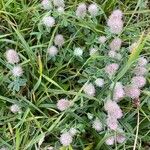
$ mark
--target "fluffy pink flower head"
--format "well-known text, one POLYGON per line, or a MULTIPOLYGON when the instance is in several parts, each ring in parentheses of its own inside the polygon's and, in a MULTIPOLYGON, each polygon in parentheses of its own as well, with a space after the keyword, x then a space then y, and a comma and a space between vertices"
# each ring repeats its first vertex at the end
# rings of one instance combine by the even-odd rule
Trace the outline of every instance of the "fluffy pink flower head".
POLYGON ((116 100, 114 101, 119 102, 125 95, 124 89, 122 83, 121 82, 117 82, 114 88, 113 100, 116 100))
POLYGON ((42 0, 41 5, 42 3, 43 9, 47 10, 51 10, 52 8, 52 6, 51 1, 47 0, 42 0))
POLYGON ((58 100, 57 104, 57 108, 61 111, 63 111, 67 109, 71 106, 71 102, 66 99, 62 99, 58 100))
POLYGON ((53 17, 49 16, 45 16, 42 20, 43 24, 47 27, 53 27, 55 24, 55 19, 53 17))
POLYGON ((136 76, 132 78, 131 81, 132 85, 138 88, 142 88, 146 83, 146 79, 142 76, 136 76))
POLYGON ((115 52, 117 51, 111 50, 108 52, 108 56, 112 58, 116 58, 117 53, 115 52))
POLYGON ((122 111, 119 106, 116 102, 111 100, 107 100, 105 104, 104 103, 104 108, 107 112, 110 117, 111 115, 113 119, 114 118, 119 119, 123 116, 122 111))
POLYGON ((116 130, 118 127, 118 123, 117 119, 113 117, 108 115, 108 117, 106 121, 107 126, 112 130, 116 130))
POLYGON ((13 64, 18 63, 20 60, 18 54, 15 50, 11 49, 10 49, 6 51, 6 58, 8 62, 8 63, 13 64))
POLYGON ((55 37, 54 41, 55 45, 58 45, 56 46, 61 47, 64 43, 64 39, 63 35, 59 34, 58 33, 55 37))
POLYGON ((117 9, 118 10, 114 10, 111 15, 110 17, 114 19, 122 19, 123 14, 121 10, 117 9))
POLYGON ((138 98, 139 98, 140 94, 140 89, 135 86, 131 85, 129 85, 124 88, 125 90, 125 92, 126 96, 127 96, 133 99, 138 98))
POLYGON ((58 52, 58 49, 54 46, 50 46, 52 47, 48 48, 47 53, 48 51, 48 54, 52 57, 56 56, 58 52))
POLYGON ((58 14, 61 15, 63 14, 65 10, 64 9, 63 7, 58 7, 57 10, 58 14))
POLYGON ((100 36, 98 39, 99 43, 104 44, 106 41, 107 40, 106 36, 100 36))
POLYGON ((65 7, 65 5, 64 0, 53 0, 53 3, 55 7, 65 7))
POLYGON ((76 12, 76 16, 80 18, 84 18, 86 14, 87 9, 86 8, 86 4, 84 3, 80 3, 77 8, 76 12))
POLYGON ((104 84, 104 79, 100 78, 97 78, 95 81, 96 86, 101 87, 103 87, 105 83, 104 84))
POLYGON ((142 57, 141 56, 138 60, 138 66, 143 66, 147 65, 148 62, 146 58, 142 57))
POLYGON ((147 73, 147 69, 145 67, 141 66, 138 66, 133 69, 133 73, 137 76, 142 76, 146 74, 147 73))
POLYGON ((121 128, 118 128, 117 130, 116 141, 119 143, 123 143, 126 139, 124 132, 121 128))
POLYGON ((90 15, 94 17, 95 16, 97 16, 99 9, 98 11, 98 7, 96 3, 94 4, 90 4, 88 8, 88 13, 89 11, 90 15))
POLYGON ((95 88, 93 84, 91 83, 87 83, 86 85, 85 83, 83 90, 85 93, 86 94, 89 96, 95 96, 95 88))
POLYGON ((72 139, 73 141, 71 134, 70 136, 69 132, 64 132, 66 133, 61 134, 60 139, 61 144, 64 146, 68 146, 72 143, 72 139))
POLYGON ((12 73, 14 77, 19 77, 23 75, 23 71, 22 67, 18 65, 19 66, 14 66, 13 70, 12 68, 12 73))
POLYGON ((92 128, 93 128, 97 131, 101 131, 102 129, 102 125, 101 121, 97 118, 93 121, 92 128))
POLYGON ((107 145, 113 145, 115 141, 115 137, 113 136, 111 136, 107 138, 105 142, 107 145))
POLYGON ((11 112, 16 113, 20 113, 21 112, 21 108, 16 104, 13 104, 10 108, 11 112))
POLYGON ((113 39, 109 46, 110 46, 110 49, 114 51, 118 51, 121 47, 122 41, 120 38, 117 38, 113 39))
POLYGON ((115 63, 111 63, 113 64, 110 64, 105 67, 105 71, 110 77, 114 75, 119 68, 119 65, 115 63))

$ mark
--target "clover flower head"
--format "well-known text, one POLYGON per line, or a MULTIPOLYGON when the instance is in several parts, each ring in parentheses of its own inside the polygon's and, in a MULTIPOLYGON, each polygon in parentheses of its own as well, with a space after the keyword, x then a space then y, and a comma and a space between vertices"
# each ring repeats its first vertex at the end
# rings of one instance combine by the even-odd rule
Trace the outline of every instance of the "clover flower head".
POLYGON ((107 145, 113 145, 115 141, 115 137, 113 136, 111 136, 107 138, 105 142, 107 145))
POLYGON ((72 142, 73 138, 72 140, 72 137, 69 132, 65 132, 63 133, 62 133, 60 137, 60 141, 63 146, 69 146, 72 142))
POLYGON ((119 102, 125 95, 124 88, 121 82, 117 82, 114 88, 113 99, 114 100, 117 102, 119 102))
POLYGON ((61 99, 59 100, 58 100, 57 104, 57 108, 61 111, 63 111, 67 109, 71 106, 71 102, 69 100, 65 99, 61 99))
POLYGON ((59 34, 57 34, 54 39, 55 46, 56 44, 59 48, 60 47, 64 44, 64 39, 63 35, 59 34))
POLYGON ((89 96, 95 96, 95 88, 93 84, 91 83, 87 83, 86 85, 85 83, 83 90, 85 93, 86 94, 89 96))
POLYGON ((84 18, 86 14, 87 8, 86 9, 86 4, 84 3, 80 3, 77 8, 76 11, 76 16, 80 18, 84 18))
POLYGON ((109 46, 110 46, 110 49, 114 51, 118 51, 121 47, 122 41, 120 38, 117 38, 113 39, 109 46))
POLYGON ((118 123, 117 119, 113 117, 108 115, 108 118, 106 119, 106 123, 108 127, 112 130, 115 130, 115 132, 118 127, 118 123))
POLYGON ((97 4, 95 3, 91 4, 90 4, 88 8, 88 11, 92 17, 98 16, 97 15, 99 10, 97 4))
POLYGON ((55 24, 55 19, 53 17, 49 16, 45 16, 42 20, 43 24, 47 27, 53 27, 55 24))
POLYGON ((146 58, 142 57, 141 56, 138 60, 138 66, 146 66, 148 62, 146 58))
POLYGON ((131 81, 132 85, 138 88, 142 88, 146 83, 146 81, 145 77, 141 76, 136 76, 132 78, 131 81))
POLYGON ((16 113, 20 113, 21 112, 21 108, 16 104, 13 104, 10 108, 11 112, 16 113))
POLYGON ((59 14, 59 15, 63 14, 65 10, 64 11, 64 7, 59 7, 58 6, 57 11, 59 14))
POLYGON ((23 75, 23 70, 21 66, 17 65, 18 66, 14 66, 12 70, 12 73, 14 77, 19 77, 23 75))
POLYGON ((53 3, 55 7, 65 7, 65 5, 64 0, 53 0, 53 3))
POLYGON ((90 56, 94 55, 98 50, 95 48, 90 48, 89 52, 90 50, 90 56))
POLYGON ((43 9, 47 10, 51 10, 52 9, 52 5, 51 1, 47 0, 42 0, 41 5, 42 3, 43 9))
POLYGON ((117 53, 115 52, 117 51, 111 50, 108 52, 108 56, 112 58, 116 58, 117 53))
POLYGON ((125 88, 125 92, 126 96, 132 98, 132 99, 139 98, 140 94, 140 89, 135 86, 131 85, 126 85, 128 86, 125 86, 124 90, 125 88))
POLYGON ((73 128, 70 128, 69 132, 72 137, 76 135, 77 133, 77 129, 73 128))
POLYGON ((113 101, 108 99, 105 103, 104 105, 104 109, 107 111, 108 115, 112 117, 112 118, 119 119, 123 116, 122 111, 119 106, 116 102, 117 101, 113 101))
POLYGON ((133 69, 133 73, 137 76, 143 76, 144 75, 148 72, 146 68, 142 66, 137 66, 133 69))
POLYGON ((119 65, 117 63, 113 63, 111 64, 110 64, 105 67, 105 71, 110 77, 114 75, 119 68, 119 65))
POLYGON ((99 43, 104 44, 106 41, 107 40, 106 36, 100 36, 98 39, 99 43))
POLYGON ((97 131, 101 131, 103 127, 101 121, 97 118, 93 121, 92 128, 95 129, 97 131))
POLYGON ((78 47, 79 48, 75 48, 74 53, 75 56, 81 57, 83 53, 83 50, 82 49, 78 47))
POLYGON ((10 49, 6 51, 6 58, 8 62, 8 63, 13 64, 18 63, 20 61, 18 53, 14 50, 12 49, 10 49))
POLYGON ((105 83, 104 84, 104 79, 100 78, 97 78, 95 81, 96 86, 101 87, 103 87, 105 83))
POLYGON ((48 54, 52 57, 56 56, 58 52, 58 49, 54 46, 50 46, 52 47, 48 48, 47 53, 48 51, 48 54))

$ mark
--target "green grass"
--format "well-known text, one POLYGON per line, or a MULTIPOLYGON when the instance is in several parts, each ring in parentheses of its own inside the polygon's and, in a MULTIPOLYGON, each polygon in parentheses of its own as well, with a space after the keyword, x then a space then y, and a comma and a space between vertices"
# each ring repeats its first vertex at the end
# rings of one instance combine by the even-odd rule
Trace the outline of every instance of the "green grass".
POLYGON ((69 0, 65 2, 66 6, 66 13, 62 16, 58 16, 54 13, 57 24, 51 30, 47 31, 41 23, 42 18, 47 12, 42 9, 38 0, 0 0, 0 117, 0 148, 4 146, 11 150, 38 150, 38 142, 45 135, 45 139, 41 147, 42 150, 48 146, 54 146, 58 149, 64 150, 68 148, 61 147, 59 140, 61 132, 72 127, 77 127, 79 131, 68 150, 110 150, 114 149, 119 150, 128 150, 136 148, 136 150, 145 150, 150 148, 150 85, 149 72, 147 75, 147 83, 142 92, 140 99, 140 108, 133 107, 131 100, 126 98, 119 103, 124 113, 123 119, 118 120, 126 132, 127 141, 122 144, 117 144, 114 146, 109 146, 105 144, 106 135, 107 130, 98 133, 91 127, 91 123, 87 117, 87 113, 92 113, 95 117, 104 118, 105 115, 103 106, 106 96, 110 94, 109 87, 112 82, 107 77, 106 86, 103 90, 98 89, 96 97, 90 97, 82 92, 84 84, 89 81, 94 81, 95 77, 104 76, 103 68, 104 64, 111 61, 106 55, 106 47, 99 47, 101 55, 88 58, 88 52, 89 48, 95 45, 96 38, 101 35, 107 35, 110 41, 112 38, 105 29, 106 25, 106 19, 114 9, 119 8, 124 12, 124 30, 120 36, 123 41, 123 61, 119 63, 122 65, 113 82, 122 81, 126 83, 131 76, 132 67, 139 55, 143 55, 150 59, 150 37, 149 33, 150 17, 150 3, 145 4, 146 0, 98 0, 92 1, 90 0, 84 1, 88 3, 93 2, 97 2, 101 13, 95 21, 88 17, 84 20, 77 20, 74 12, 77 4, 82 0, 69 0), (13 82, 14 79, 11 74, 10 70, 12 66, 6 62, 5 51, 10 48, 17 50, 21 59, 21 65, 24 71, 23 79, 27 81, 25 86, 21 86, 18 92, 8 88, 9 83, 13 82), (56 59, 49 59, 46 51, 48 46, 52 46, 54 37, 56 33, 62 33, 65 38, 65 42, 64 47, 60 50, 56 59), (60 112, 56 107, 57 100, 64 97, 66 97, 74 102, 74 106, 65 112, 60 112), (76 46, 80 46, 84 48, 84 52, 85 56, 81 59, 73 58, 73 50, 76 46), (131 43, 139 39, 139 45, 138 50, 129 56, 128 47, 131 43), (18 104, 23 110, 22 114, 15 114, 11 113, 9 107, 13 104, 18 104))

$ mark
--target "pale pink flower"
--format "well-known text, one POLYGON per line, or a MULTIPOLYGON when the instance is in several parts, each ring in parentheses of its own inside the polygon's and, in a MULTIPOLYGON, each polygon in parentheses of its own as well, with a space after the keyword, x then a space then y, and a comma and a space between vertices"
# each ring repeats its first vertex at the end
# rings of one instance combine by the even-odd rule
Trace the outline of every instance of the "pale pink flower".
POLYGON ((64 44, 64 39, 63 35, 59 34, 57 34, 54 39, 55 46, 56 44, 59 48, 60 47, 64 44))
POLYGON ((146 74, 148 72, 146 68, 142 66, 138 66, 133 69, 133 73, 137 76, 142 76, 146 74))
POLYGON ((53 3, 55 7, 65 7, 65 5, 64 0, 53 0, 53 3))
POLYGON ((107 126, 112 130, 116 130, 118 127, 118 123, 117 119, 113 117, 108 115, 108 117, 106 121, 107 126))
POLYGON ((124 135, 120 134, 116 136, 116 141, 119 143, 123 143, 126 139, 126 137, 124 135))
POLYGON ((146 83, 146 79, 142 76, 136 76, 131 79, 131 83, 134 85, 132 86, 136 86, 138 88, 142 88, 146 83))
POLYGON ((98 39, 99 43, 104 44, 106 41, 107 40, 106 36, 100 36, 98 39))
POLYGON ((52 4, 50 0, 42 0, 41 5, 42 3, 43 9, 47 10, 51 10, 52 8, 52 4))
POLYGON ((98 50, 95 48, 90 48, 89 52, 90 50, 90 56, 94 55, 98 50))
POLYGON ((80 3, 77 8, 76 12, 76 16, 80 18, 84 18, 86 14, 87 9, 86 8, 86 4, 84 3, 80 3))
POLYGON ((92 17, 98 16, 97 15, 99 10, 97 4, 96 3, 94 4, 90 4, 88 8, 88 11, 92 17))
POLYGON ((111 100, 107 100, 105 104, 104 103, 104 108, 107 112, 110 117, 111 115, 113 119, 114 118, 119 119, 123 116, 122 111, 119 106, 116 102, 111 100))
POLYGON ((138 98, 139 98, 140 94, 140 89, 135 86, 131 85, 129 85, 124 88, 125 90, 125 92, 126 96, 127 96, 133 99, 138 98))
POLYGON ((146 58, 142 57, 141 56, 138 60, 138 66, 143 66, 147 65, 148 62, 146 58))
POLYGON ((108 52, 108 56, 112 58, 116 58, 117 53, 115 52, 117 51, 111 50, 108 52))
POLYGON ((59 15, 63 14, 65 10, 64 9, 63 7, 59 7, 58 6, 57 11, 59 14, 59 15))
POLYGON ((10 108, 11 112, 16 113, 20 113, 21 112, 21 108, 16 104, 13 104, 10 108))
POLYGON ((14 66, 12 70, 12 73, 14 77, 19 77, 23 75, 23 71, 22 67, 18 65, 19 66, 14 66))
POLYGON ((57 108, 61 111, 63 111, 67 109, 71 106, 71 102, 66 99, 62 99, 58 100, 57 104, 57 108))
POLYGON ((58 49, 54 46, 50 46, 52 47, 48 48, 47 53, 48 51, 48 54, 52 57, 56 56, 58 52, 58 49))
POLYGON ((92 128, 93 128, 97 131, 101 131, 103 127, 102 128, 102 124, 101 121, 97 118, 93 121, 92 128))
POLYGON ((95 81, 96 86, 101 87, 105 86, 104 85, 104 79, 100 78, 97 78, 95 81))
POLYGON ((119 68, 119 65, 115 63, 111 63, 113 64, 110 64, 105 67, 105 71, 110 77, 114 75, 119 68))
POLYGON ((122 40, 120 38, 116 38, 114 39, 113 39, 109 46, 111 50, 116 51, 117 51, 121 48, 122 40))
POLYGON ((105 142, 107 145, 113 145, 115 141, 115 137, 113 136, 111 136, 107 138, 105 142))
POLYGON ((70 136, 69 132, 64 132, 66 133, 61 134, 60 139, 61 144, 64 146, 68 146, 72 143, 72 139, 73 141, 71 134, 70 136))
POLYGON ((114 100, 117 102, 119 102, 125 95, 124 89, 122 83, 121 82, 117 82, 114 88, 113 99, 114 100))
POLYGON ((95 96, 95 88, 93 84, 91 83, 87 83, 86 85, 85 83, 83 90, 85 93, 86 94, 89 96, 95 96))
POLYGON ((121 10, 117 9, 118 10, 114 10, 111 15, 112 18, 122 19, 123 14, 121 10))
POLYGON ((8 62, 8 63, 13 64, 18 63, 20 61, 18 53, 14 50, 12 49, 10 49, 6 51, 6 58, 8 62))
POLYGON ((53 17, 49 16, 45 16, 42 20, 43 24, 47 27, 53 27, 55 24, 55 19, 53 17))

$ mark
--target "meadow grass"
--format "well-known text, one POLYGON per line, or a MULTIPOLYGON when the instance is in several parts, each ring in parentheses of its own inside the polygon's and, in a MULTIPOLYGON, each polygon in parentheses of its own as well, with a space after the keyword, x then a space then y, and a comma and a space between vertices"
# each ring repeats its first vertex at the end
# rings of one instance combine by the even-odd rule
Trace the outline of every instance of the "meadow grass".
POLYGON ((115 83, 121 79, 125 83, 130 75, 133 64, 137 59, 141 55, 145 56, 149 62, 150 54, 150 37, 149 33, 150 17, 150 2, 143 0, 100 0, 90 1, 92 0, 83 1, 88 3, 95 2, 98 4, 100 12, 97 20, 89 17, 85 20, 78 20, 75 14, 76 6, 82 0, 71 0, 65 1, 66 9, 64 15, 59 16, 55 11, 53 15, 57 20, 57 24, 51 29, 44 28, 41 21, 44 15, 50 13, 42 9, 40 1, 36 0, 0 0, 0 91, 0 147, 6 147, 10 150, 39 150, 38 144, 41 139, 45 137, 44 141, 41 146, 42 150, 49 146, 53 146, 57 149, 64 150, 110 150, 114 149, 119 150, 143 150, 150 149, 150 99, 149 72, 147 75, 147 84, 143 89, 140 98, 140 107, 133 107, 132 101, 127 98, 120 103, 124 116, 118 121, 125 130, 126 138, 126 142, 112 146, 105 145, 105 141, 107 137, 106 133, 106 129, 99 133, 92 129, 90 120, 88 119, 87 114, 90 113, 97 117, 104 118, 104 110, 103 106, 105 97, 110 94, 109 87, 112 81, 108 80, 105 87, 99 90, 97 96, 93 97, 87 95, 83 92, 83 85, 90 81, 92 81, 98 76, 104 75, 102 68, 106 62, 110 62, 110 59, 103 50, 108 48, 99 47, 102 51, 101 55, 97 55, 92 57, 88 56, 88 49, 96 44, 96 38, 101 35, 107 35, 111 40, 111 36, 105 29, 106 25, 106 21, 108 17, 114 9, 118 8, 123 11, 124 29, 120 36, 123 41, 124 52, 123 53, 123 62, 120 61, 121 67, 113 80, 115 83), (12 66, 7 63, 5 56, 6 49, 14 48, 19 54, 24 72, 24 74, 21 80, 14 80, 11 73, 12 66), (65 39, 65 43, 56 58, 49 58, 47 52, 47 48, 53 45, 54 36, 58 33, 62 33, 65 39), (76 127, 78 132, 71 145, 67 148, 62 146, 59 141, 60 133, 72 127, 76 127), (60 112, 56 106, 57 100, 64 97, 66 97, 74 103, 74 106, 64 112, 60 112), (73 50, 76 46, 83 47, 85 55, 83 58, 75 58, 73 55, 73 50), (139 46, 130 56, 127 49, 133 41, 139 41, 139 46), (17 104, 21 107, 22 112, 14 115, 10 110, 11 104, 17 104))

